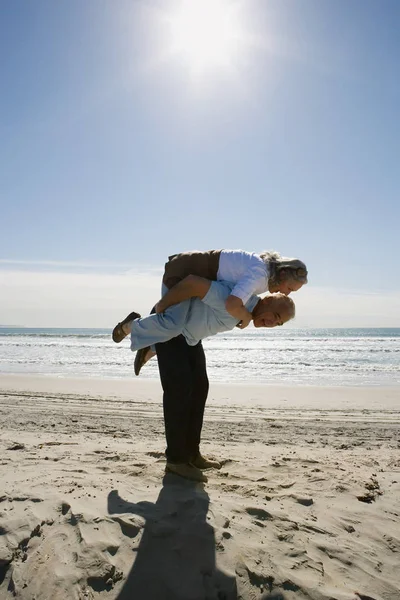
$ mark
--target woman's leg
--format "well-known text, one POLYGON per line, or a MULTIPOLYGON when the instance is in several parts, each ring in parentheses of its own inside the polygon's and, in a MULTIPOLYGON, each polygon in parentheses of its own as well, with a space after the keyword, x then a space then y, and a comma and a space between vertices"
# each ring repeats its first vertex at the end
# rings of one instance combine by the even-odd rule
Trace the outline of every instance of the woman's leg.
POLYGON ((186 322, 188 313, 190 306, 190 299, 168 308, 164 313, 152 314, 146 317, 134 320, 131 327, 131 350, 134 351, 151 346, 157 343, 167 341, 177 336, 181 333, 186 322))

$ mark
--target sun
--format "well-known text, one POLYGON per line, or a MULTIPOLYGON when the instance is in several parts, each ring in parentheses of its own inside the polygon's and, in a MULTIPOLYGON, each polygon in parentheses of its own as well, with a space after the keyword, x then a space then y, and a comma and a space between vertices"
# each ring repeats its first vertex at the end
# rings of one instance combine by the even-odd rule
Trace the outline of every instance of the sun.
POLYGON ((186 63, 190 70, 197 73, 220 68, 234 67, 243 48, 244 34, 240 22, 239 2, 230 0, 181 0, 180 4, 172 14, 168 15, 168 23, 171 47, 170 51, 172 55, 186 63))

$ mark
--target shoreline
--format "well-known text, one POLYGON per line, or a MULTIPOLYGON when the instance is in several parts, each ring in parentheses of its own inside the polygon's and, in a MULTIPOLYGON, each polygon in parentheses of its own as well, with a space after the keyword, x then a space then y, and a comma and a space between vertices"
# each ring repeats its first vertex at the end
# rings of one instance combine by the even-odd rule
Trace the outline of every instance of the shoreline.
MULTIPOLYGON (((211 382, 207 405, 240 406, 282 409, 286 408, 330 410, 363 409, 400 411, 400 386, 347 386, 281 385, 211 382)), ((132 400, 150 403, 162 403, 162 389, 159 380, 140 379, 136 378, 131 380, 98 378, 65 378, 43 375, 4 375, 0 374, 0 393, 15 392, 42 394, 75 394, 73 395, 115 399, 132 400)))

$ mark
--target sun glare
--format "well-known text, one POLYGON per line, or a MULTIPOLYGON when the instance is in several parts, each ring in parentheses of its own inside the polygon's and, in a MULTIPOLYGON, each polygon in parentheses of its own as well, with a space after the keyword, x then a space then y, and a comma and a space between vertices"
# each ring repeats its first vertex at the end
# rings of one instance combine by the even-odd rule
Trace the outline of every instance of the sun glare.
POLYGON ((170 27, 171 43, 171 50, 174 55, 186 62, 192 71, 199 72, 213 68, 230 67, 234 66, 242 46, 243 36, 239 20, 238 3, 231 0, 183 0, 174 14, 170 15, 168 19, 170 27))

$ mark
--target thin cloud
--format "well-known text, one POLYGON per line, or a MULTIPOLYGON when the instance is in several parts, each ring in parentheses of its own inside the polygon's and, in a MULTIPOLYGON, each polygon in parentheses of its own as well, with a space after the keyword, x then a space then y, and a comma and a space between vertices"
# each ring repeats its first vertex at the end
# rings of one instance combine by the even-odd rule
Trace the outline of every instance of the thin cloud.
POLYGON ((308 286, 293 296, 296 306, 296 318, 292 325, 298 327, 400 327, 400 291, 388 292, 372 292, 368 290, 352 290, 308 286))
POLYGON ((146 315, 160 296, 160 275, 154 273, 146 274, 139 271, 127 274, 50 272, 44 271, 0 270, 0 286, 2 290, 0 297, 0 324, 4 325, 70 327, 110 327, 133 309, 146 315))
MULTIPOLYGON (((124 272, 67 272, 54 269, 59 263, 52 262, 53 271, 22 269, 0 269, 0 324, 43 327, 111 327, 133 309, 146 315, 160 296, 161 270, 153 267, 148 269, 141 265, 124 272)), ((382 293, 370 291, 315 287, 308 285, 293 296, 296 306, 296 317, 289 327, 400 327, 400 291, 382 293)))
POLYGON ((84 261, 63 261, 41 260, 9 259, 0 258, 0 265, 3 265, 7 270, 7 267, 30 272, 54 271, 55 273, 67 271, 73 273, 79 273, 83 270, 92 270, 90 271, 109 273, 111 269, 114 272, 130 274, 142 273, 144 274, 153 273, 162 275, 162 268, 144 264, 132 266, 132 263, 84 261))

